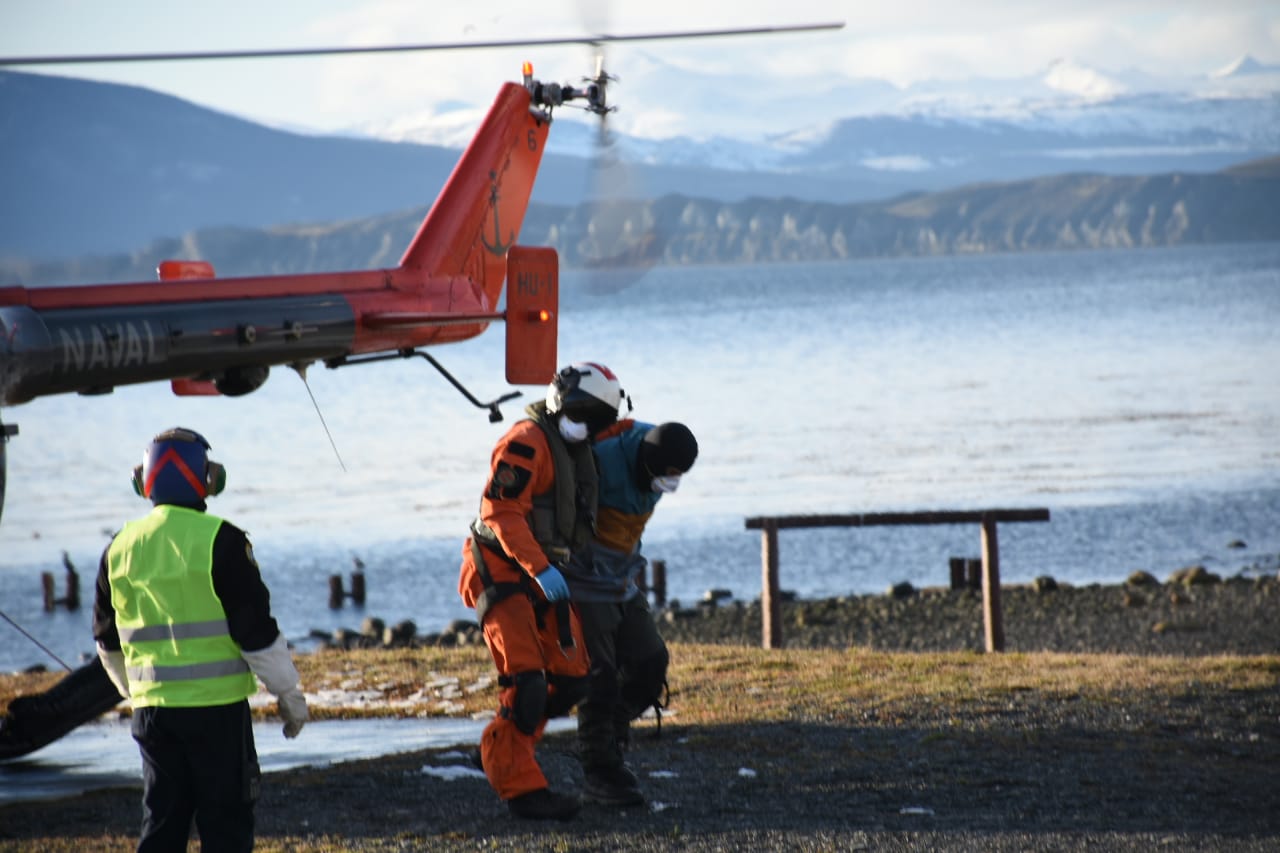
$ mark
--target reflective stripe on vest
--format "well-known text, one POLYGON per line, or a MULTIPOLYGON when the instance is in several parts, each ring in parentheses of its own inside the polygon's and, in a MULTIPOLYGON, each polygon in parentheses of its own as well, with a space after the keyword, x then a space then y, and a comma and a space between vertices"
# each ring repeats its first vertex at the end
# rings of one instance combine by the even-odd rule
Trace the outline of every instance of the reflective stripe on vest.
POLYGON ((125 525, 108 549, 108 575, 133 706, 189 707, 225 705, 255 694, 258 683, 230 635, 225 612, 212 586, 212 550, 222 519, 191 509, 161 504, 145 517, 125 525))
POLYGON ((142 642, 165 639, 173 641, 209 637, 215 637, 229 634, 229 628, 225 618, 203 622, 158 625, 136 628, 119 628, 118 632, 121 642, 142 642))
POLYGON ((126 670, 130 680, 159 682, 178 681, 188 681, 232 675, 249 671, 249 667, 243 659, 232 661, 217 661, 208 663, 181 665, 131 667, 126 670))

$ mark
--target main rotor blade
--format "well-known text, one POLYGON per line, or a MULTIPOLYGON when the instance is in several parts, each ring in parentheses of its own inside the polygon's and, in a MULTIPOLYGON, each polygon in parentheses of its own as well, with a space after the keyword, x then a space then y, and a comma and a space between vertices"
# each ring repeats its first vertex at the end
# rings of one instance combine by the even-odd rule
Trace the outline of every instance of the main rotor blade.
POLYGON ((488 49, 578 44, 591 45, 603 42, 627 42, 773 34, 842 29, 845 22, 746 28, 623 35, 605 35, 469 42, 447 42, 400 45, 224 51, 74 55, 31 57, 0 57, 0 66, 16 66, 134 62, 293 57, 325 55, 488 49))

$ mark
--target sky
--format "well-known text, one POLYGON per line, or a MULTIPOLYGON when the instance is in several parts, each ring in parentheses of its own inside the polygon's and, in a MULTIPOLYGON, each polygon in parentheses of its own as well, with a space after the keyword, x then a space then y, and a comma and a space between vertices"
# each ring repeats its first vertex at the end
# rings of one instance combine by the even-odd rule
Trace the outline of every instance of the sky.
MULTIPOLYGON (((622 131, 643 136, 704 135, 716 124, 714 91, 701 99, 667 97, 675 85, 709 85, 704 74, 727 74, 771 97, 792 87, 826 86, 846 80, 876 79, 901 87, 922 82, 1043 75, 1063 60, 1091 68, 1178 76, 1211 74, 1247 54, 1264 63, 1280 63, 1280 5, 1273 0, 1082 0, 1050 3, 1022 0, 896 0, 892 3, 791 0, 786 5, 748 0, 699 2, 503 2, 428 4, 412 0, 224 0, 217 3, 186 3, 169 0, 0 0, 0 56, 235 50, 497 40, 843 22, 840 32, 653 42, 607 47, 607 66, 622 82, 610 95, 623 106, 614 119, 622 131)), ((209 107, 276 126, 330 132, 382 123, 462 104, 482 109, 504 81, 519 79, 521 61, 532 60, 538 78, 574 83, 594 66, 590 47, 569 46, 361 56, 32 67, 24 70, 143 85, 209 107)), ((767 128, 770 110, 763 106, 752 120, 767 128)))

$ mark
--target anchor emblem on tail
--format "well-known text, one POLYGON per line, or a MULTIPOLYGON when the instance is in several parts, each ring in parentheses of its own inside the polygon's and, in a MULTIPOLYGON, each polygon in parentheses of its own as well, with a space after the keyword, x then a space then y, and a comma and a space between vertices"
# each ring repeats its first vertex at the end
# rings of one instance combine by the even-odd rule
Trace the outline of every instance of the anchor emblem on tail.
POLYGON ((513 232, 509 233, 508 242, 504 243, 501 239, 501 228, 499 220, 499 208, 498 204, 500 197, 497 171, 490 171, 490 177, 491 183, 489 200, 493 214, 493 221, 495 239, 493 243, 488 242, 482 230, 481 241, 487 250, 496 256, 503 257, 515 242, 515 236, 513 232))

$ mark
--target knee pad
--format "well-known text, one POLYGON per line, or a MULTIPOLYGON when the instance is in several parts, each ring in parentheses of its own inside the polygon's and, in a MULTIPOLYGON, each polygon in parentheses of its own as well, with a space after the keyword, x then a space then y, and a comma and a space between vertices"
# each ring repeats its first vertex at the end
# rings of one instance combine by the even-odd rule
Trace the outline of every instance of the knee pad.
POLYGON ((549 694, 546 702, 545 713, 548 718, 566 716, 572 708, 584 699, 587 694, 588 684, 588 679, 584 677, 572 677, 553 674, 550 678, 550 683, 553 689, 549 694))
POLYGON ((548 696, 546 676, 540 671, 527 671, 515 674, 512 680, 514 687, 514 694, 511 707, 507 715, 518 730, 527 735, 533 735, 544 718, 548 696))
POLYGON ((667 683, 667 674, 669 662, 669 654, 665 646, 661 651, 643 660, 627 666, 622 673, 621 682, 621 699, 630 719, 635 719, 650 707, 662 705, 663 693, 667 683))

